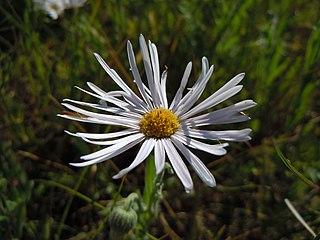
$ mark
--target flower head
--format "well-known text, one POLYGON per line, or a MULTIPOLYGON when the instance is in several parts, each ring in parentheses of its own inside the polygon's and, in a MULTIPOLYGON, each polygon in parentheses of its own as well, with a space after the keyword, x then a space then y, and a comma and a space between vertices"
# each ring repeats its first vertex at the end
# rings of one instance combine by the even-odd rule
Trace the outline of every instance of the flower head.
POLYGON ((126 129, 117 132, 103 133, 67 133, 80 138, 87 142, 107 147, 95 152, 81 157, 84 162, 78 163, 71 163, 71 165, 81 167, 102 162, 114 157, 142 142, 140 150, 130 165, 112 178, 120 178, 144 161, 152 151, 154 151, 156 171, 158 175, 163 169, 166 156, 167 156, 175 172, 188 192, 193 188, 193 183, 189 172, 181 156, 188 162, 205 184, 212 187, 216 185, 215 178, 202 162, 190 149, 198 149, 217 156, 226 154, 225 148, 229 145, 223 141, 249 141, 251 129, 217 131, 200 129, 199 127, 221 124, 241 122, 251 119, 241 112, 255 106, 255 102, 251 100, 245 100, 221 109, 209 112, 207 110, 232 97, 242 89, 242 85, 237 85, 244 77, 244 73, 238 74, 218 90, 199 104, 195 105, 203 92, 213 72, 213 66, 209 66, 207 58, 202 57, 202 72, 195 84, 183 95, 191 72, 192 62, 188 63, 182 78, 179 88, 170 104, 167 99, 166 90, 167 70, 160 74, 157 46, 149 41, 148 45, 141 34, 139 40, 147 81, 147 86, 142 80, 137 67, 132 46, 128 40, 127 48, 129 63, 139 95, 129 88, 116 72, 112 69, 108 65, 98 54, 94 54, 98 61, 107 73, 117 84, 122 90, 106 92, 91 83, 87 83, 92 92, 79 88, 80 90, 101 100, 100 103, 89 103, 66 99, 63 105, 70 110, 82 115, 58 115, 65 118, 83 122, 121 126, 126 129), (101 111, 100 113, 86 110, 75 105, 96 109, 101 111), (211 140, 217 143, 211 145, 200 140, 211 140))
POLYGON ((36 5, 36 7, 46 12, 51 18, 55 20, 58 19, 59 15, 63 13, 65 9, 71 8, 75 8, 83 6, 87 0, 34 0, 34 2, 36 5))

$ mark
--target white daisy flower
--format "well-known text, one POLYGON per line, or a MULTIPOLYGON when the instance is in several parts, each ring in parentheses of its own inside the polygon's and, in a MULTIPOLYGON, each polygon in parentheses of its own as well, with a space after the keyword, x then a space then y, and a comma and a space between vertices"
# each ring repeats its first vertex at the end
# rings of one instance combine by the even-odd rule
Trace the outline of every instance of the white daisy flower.
POLYGON ((90 82, 86 83, 92 91, 85 90, 78 87, 78 89, 99 99, 100 103, 90 103, 66 99, 62 105, 78 114, 71 114, 58 115, 64 118, 84 122, 120 126, 125 129, 117 132, 103 133, 74 133, 66 132, 71 135, 82 138, 86 142, 107 147, 95 152, 81 157, 85 161, 78 163, 71 163, 72 166, 82 167, 102 162, 114 157, 141 143, 140 149, 130 166, 122 170, 112 178, 119 179, 145 160, 152 151, 154 152, 155 165, 157 175, 163 170, 166 156, 169 160, 175 172, 188 192, 193 189, 193 182, 183 158, 188 162, 205 184, 211 187, 216 185, 215 178, 202 162, 190 149, 195 149, 219 156, 226 154, 225 148, 229 144, 222 141, 249 141, 251 129, 215 131, 211 130, 205 130, 198 128, 213 125, 241 122, 251 119, 241 112, 255 106, 255 102, 251 100, 244 100, 230 106, 209 112, 205 112, 236 94, 242 89, 242 85, 237 85, 244 77, 244 73, 238 74, 217 91, 199 104, 195 105, 203 92, 213 72, 213 66, 209 66, 207 58, 202 57, 202 73, 191 89, 184 95, 185 90, 192 67, 192 62, 188 63, 178 89, 171 103, 168 102, 166 92, 167 70, 160 75, 158 52, 155 44, 150 42, 146 44, 144 37, 140 35, 139 41, 148 84, 143 83, 137 67, 132 46, 129 40, 127 44, 127 50, 130 67, 134 81, 140 94, 136 94, 121 78, 98 54, 94 54, 98 61, 107 73, 122 90, 106 92, 90 82), (97 109, 100 113, 86 110, 75 105, 97 109), (200 140, 214 140, 215 144, 204 143, 200 140))
POLYGON ((51 18, 55 20, 63 13, 65 9, 71 8, 75 8, 83 6, 87 0, 34 0, 36 7, 46 12, 51 18))

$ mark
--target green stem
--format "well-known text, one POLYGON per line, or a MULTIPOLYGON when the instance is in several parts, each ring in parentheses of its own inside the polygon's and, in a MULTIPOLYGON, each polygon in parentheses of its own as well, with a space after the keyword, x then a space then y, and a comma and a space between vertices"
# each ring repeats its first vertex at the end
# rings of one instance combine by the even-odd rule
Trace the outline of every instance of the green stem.
MULTIPOLYGON (((58 231, 56 235, 54 237, 55 240, 59 240, 60 238, 61 233, 67 216, 72 203, 74 198, 75 194, 72 194, 69 199, 63 213, 58 227, 58 231)), ((89 167, 85 167, 87 168, 84 168, 74 188, 74 191, 77 192, 84 178, 84 177, 88 171, 89 167)))
POLYGON ((87 196, 79 192, 74 190, 74 189, 57 182, 50 180, 40 179, 36 179, 36 181, 41 182, 57 187, 65 190, 71 194, 78 197, 87 202, 92 204, 96 207, 101 208, 99 209, 104 209, 105 207, 99 203, 94 201, 94 200, 87 196))
POLYGON ((126 177, 123 177, 119 188, 116 194, 115 195, 114 200, 112 204, 110 212, 109 212, 101 222, 98 227, 98 228, 93 237, 93 239, 96 239, 99 234, 103 231, 105 225, 109 218, 110 214, 116 203, 120 195, 120 193, 122 189, 124 182, 124 181, 126 177))

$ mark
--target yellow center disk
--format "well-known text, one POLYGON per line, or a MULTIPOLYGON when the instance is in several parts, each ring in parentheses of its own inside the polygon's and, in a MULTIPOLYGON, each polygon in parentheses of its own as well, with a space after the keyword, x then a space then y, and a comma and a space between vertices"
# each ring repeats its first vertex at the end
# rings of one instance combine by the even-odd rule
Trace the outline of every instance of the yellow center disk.
POLYGON ((157 109, 156 109, 146 113, 142 118, 139 125, 140 127, 140 131, 146 136, 150 138, 167 138, 174 134, 176 132, 180 125, 178 117, 173 113, 169 110, 164 108, 159 108, 157 109))

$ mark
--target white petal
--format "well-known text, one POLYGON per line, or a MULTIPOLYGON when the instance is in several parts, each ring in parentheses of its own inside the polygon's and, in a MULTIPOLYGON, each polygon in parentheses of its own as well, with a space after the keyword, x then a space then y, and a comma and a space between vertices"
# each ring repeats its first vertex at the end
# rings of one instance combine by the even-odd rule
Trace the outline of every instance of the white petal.
POLYGON ((232 88, 214 97, 214 95, 212 95, 205 100, 201 103, 180 117, 181 120, 186 119, 198 113, 213 107, 218 104, 230 98, 236 94, 242 89, 242 85, 237 86, 233 87, 232 88))
POLYGON ((108 65, 100 55, 96 53, 94 53, 94 55, 100 64, 103 68, 108 74, 117 84, 118 86, 126 92, 129 93, 133 92, 132 91, 122 79, 115 75, 111 68, 108 65))
POLYGON ((157 107, 164 107, 164 101, 163 97, 161 93, 160 78, 159 59, 157 50, 156 45, 152 43, 149 40, 149 48, 152 66, 153 74, 153 80, 155 88, 155 92, 157 96, 157 107))
POLYGON ((245 76, 245 73, 241 73, 237 75, 230 80, 225 84, 218 90, 214 93, 214 97, 221 94, 222 93, 230 89, 235 86, 242 81, 245 76))
POLYGON ((146 106, 142 101, 125 83, 115 71, 109 67, 99 54, 95 53, 94 54, 94 55, 100 64, 108 74, 118 85, 121 89, 122 89, 135 100, 136 103, 142 106, 146 107, 146 106))
POLYGON ((220 156, 226 154, 226 150, 223 148, 229 145, 227 143, 219 144, 212 145, 204 143, 201 142, 185 136, 175 133, 177 134, 170 136, 175 139, 179 141, 185 145, 193 148, 207 152, 211 154, 220 156))
POLYGON ((226 117, 219 119, 211 119, 195 120, 191 120, 187 123, 185 124, 189 127, 197 127, 211 125, 224 124, 237 123, 247 121, 251 119, 251 118, 245 115, 239 115, 237 116, 226 117))
POLYGON ((127 94, 128 93, 126 93, 123 91, 117 90, 119 91, 111 91, 107 92, 108 95, 114 97, 121 97, 127 94))
POLYGON ((88 156, 91 155, 91 156, 95 155, 96 158, 91 158, 87 160, 85 161, 87 162, 75 163, 70 163, 70 165, 77 167, 83 167, 102 162, 112 158, 126 151, 139 143, 145 139, 145 137, 141 135, 140 136, 136 136, 136 138, 131 140, 130 142, 128 141, 124 141, 106 148, 102 149, 98 151, 85 156, 82 156, 81 159, 83 159, 88 156))
POLYGON ((256 106, 256 103, 251 100, 245 100, 235 104, 218 110, 198 116, 187 119, 182 123, 185 124, 189 126, 202 126, 214 124, 222 124, 239 122, 246 121, 250 119, 251 118, 241 112, 242 111, 246 110, 255 106, 256 106))
POLYGON ((188 169, 170 140, 166 139, 163 139, 163 144, 167 155, 175 172, 181 181, 184 186, 186 191, 188 192, 192 190, 193 188, 193 183, 189 172, 188 169))
POLYGON ((87 84, 90 88, 92 90, 96 93, 101 96, 108 96, 108 93, 104 91, 100 88, 98 87, 94 84, 90 82, 87 82, 87 84))
POLYGON ((161 91, 160 91, 163 96, 162 96, 164 103, 163 101, 164 105, 164 108, 168 108, 168 103, 166 91, 166 86, 167 74, 167 70, 166 70, 162 73, 161 78, 161 91))
POLYGON ((114 157, 124 152, 141 142, 144 138, 144 136, 138 138, 134 141, 130 142, 122 142, 112 146, 105 148, 110 150, 108 153, 109 154, 101 155, 100 157, 92 159, 85 162, 79 163, 70 163, 70 165, 78 167, 82 167, 87 166, 105 161, 114 157), (113 148, 112 151, 111 150, 111 148, 113 148))
POLYGON ((156 140, 151 138, 152 139, 147 139, 142 145, 136 157, 129 167, 126 168, 120 171, 117 175, 113 176, 114 179, 116 179, 120 178, 137 166, 147 158, 152 150, 153 150, 156 140))
POLYGON ((91 90, 92 90, 99 95, 103 97, 106 96, 110 96, 114 97, 116 96, 120 97, 124 95, 125 94, 129 94, 123 91, 114 91, 106 92, 94 84, 90 82, 87 82, 87 84, 91 90))
POLYGON ((62 101, 67 102, 74 103, 82 106, 86 106, 101 110, 112 113, 128 117, 137 119, 141 119, 142 115, 138 113, 136 113, 132 111, 127 111, 120 108, 112 107, 107 106, 99 104, 90 103, 79 101, 69 99, 65 99, 62 101))
POLYGON ((133 126, 129 124, 125 124, 108 121, 95 118, 89 117, 78 117, 69 115, 61 114, 57 114, 57 116, 67 119, 82 122, 91 123, 112 125, 116 125, 133 128, 133 129, 137 129, 140 127, 138 126, 133 126))
POLYGON ((155 106, 159 106, 160 104, 160 100, 157 92, 156 91, 155 85, 153 77, 153 72, 151 67, 151 63, 149 53, 146 42, 142 34, 140 34, 139 38, 140 48, 144 65, 145 71, 147 78, 149 88, 151 92, 151 96, 153 100, 155 106))
POLYGON ((132 106, 132 110, 135 112, 140 113, 138 114, 143 114, 147 112, 148 112, 148 108, 146 104, 146 103, 141 100, 142 102, 141 104, 135 101, 135 99, 128 95, 124 95, 123 97, 127 103, 131 105, 132 106))
POLYGON ((188 93, 181 101, 181 103, 179 106, 179 108, 176 112, 177 115, 180 116, 182 115, 190 109, 200 97, 204 90, 206 85, 210 78, 213 72, 213 66, 211 66, 209 70, 198 85, 192 88, 192 89, 189 93, 191 94, 187 97, 188 93))
POLYGON ((163 169, 165 164, 165 153, 163 144, 163 140, 159 139, 156 143, 154 152, 156 173, 157 175, 162 172, 163 169))
POLYGON ((149 109, 153 108, 153 105, 150 100, 146 92, 137 67, 136 63, 132 46, 129 40, 127 43, 127 51, 129 63, 134 79, 137 85, 139 91, 144 100, 147 104, 149 109))
POLYGON ((82 141, 83 140, 86 142, 97 145, 104 146, 108 146, 117 144, 125 140, 124 139, 124 138, 110 140, 96 141, 92 140, 82 137, 82 141))
POLYGON ((73 111, 87 116, 90 117, 96 118, 107 122, 110 122, 110 124, 124 125, 125 127, 126 125, 133 126, 138 126, 139 124, 139 120, 135 119, 128 118, 126 117, 110 115, 97 113, 91 112, 74 106, 69 104, 63 103, 62 104, 62 105, 69 109, 73 111))
POLYGON ((204 183, 211 187, 212 187, 216 186, 216 182, 214 177, 208 169, 198 157, 191 152, 191 151, 178 141, 174 139, 172 139, 173 142, 176 146, 182 153, 188 161, 197 174, 204 183))
POLYGON ((185 123, 188 123, 189 121, 198 120, 207 120, 211 119, 213 120, 217 119, 226 118, 230 117, 234 115, 239 115, 240 112, 248 109, 253 107, 257 105, 256 103, 251 100, 246 100, 239 102, 230 106, 216 110, 212 112, 198 116, 191 118, 185 120, 185 123))
MULTIPOLYGON (((174 111, 179 113, 183 110, 182 114, 190 108, 186 109, 186 107, 187 101, 190 100, 190 99, 195 91, 200 92, 200 94, 198 94, 199 98, 202 92, 205 88, 205 86, 210 77, 209 78, 205 78, 207 75, 209 68, 209 63, 207 59, 208 58, 203 57, 202 60, 202 72, 198 79, 190 90, 181 100, 176 107, 174 111)), ((212 69, 213 71, 213 67, 212 65, 212 69)), ((210 75, 211 76, 212 72, 210 75)))
POLYGON ((182 118, 185 119, 198 113, 202 111, 210 108, 231 97, 241 90, 243 86, 235 86, 244 78, 245 74, 244 73, 240 73, 233 78, 218 90, 208 98, 185 114, 182 118))
MULTIPOLYGON (((119 93, 121 93, 120 96, 130 100, 131 101, 130 104, 134 105, 140 108, 146 109, 146 104, 131 91, 128 93, 121 91, 116 91, 108 92, 108 93, 104 91, 100 88, 98 87, 94 84, 90 82, 87 82, 87 84, 90 88, 92 90, 96 93, 102 97, 106 97, 109 98, 114 97, 111 99, 115 99, 114 96, 119 96, 119 93)), ((118 98, 117 100, 119 101, 118 98)))
POLYGON ((183 134, 189 137, 202 139, 213 140, 237 141, 241 142, 242 141, 247 141, 251 139, 249 135, 252 130, 248 128, 247 129, 237 130, 214 131, 208 130, 201 130, 197 129, 183 128, 185 129, 181 130, 182 134, 183 134))
POLYGON ((183 75, 179 89, 178 89, 174 98, 169 108, 170 110, 175 111, 176 109, 176 107, 180 101, 182 97, 183 92, 189 79, 192 68, 192 62, 189 62, 187 66, 183 75))
POLYGON ((132 106, 125 102, 114 97, 110 96, 104 96, 104 97, 100 95, 93 93, 92 93, 77 86, 74 87, 90 95, 105 101, 108 102, 109 102, 123 109, 130 111, 131 109, 135 109, 132 106))
POLYGON ((89 160, 102 157, 111 153, 122 147, 126 146, 124 145, 131 143, 129 142, 137 141, 144 138, 144 135, 141 133, 136 133, 138 134, 131 135, 127 137, 122 138, 123 141, 119 143, 106 148, 100 150, 90 154, 82 156, 81 159, 85 160, 89 160))
POLYGON ((125 130, 116 132, 106 133, 83 133, 79 132, 75 133, 71 133, 67 131, 64 131, 67 133, 73 136, 90 139, 109 139, 118 137, 123 136, 129 135, 134 133, 138 133, 140 131, 132 129, 127 129, 125 130))
POLYGON ((158 52, 155 44, 149 42, 149 48, 151 57, 152 67, 153 70, 155 83, 158 83, 155 85, 160 85, 160 76, 159 61, 158 52))

